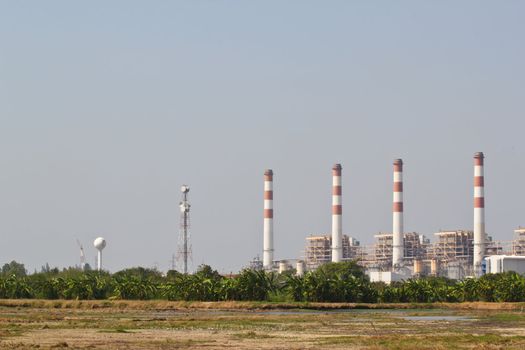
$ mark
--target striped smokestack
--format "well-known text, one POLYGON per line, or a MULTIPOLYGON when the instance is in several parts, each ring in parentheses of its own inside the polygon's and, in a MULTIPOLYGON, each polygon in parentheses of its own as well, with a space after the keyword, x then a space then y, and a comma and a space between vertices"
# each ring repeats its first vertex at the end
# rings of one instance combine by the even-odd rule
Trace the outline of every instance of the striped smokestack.
POLYGON ((274 251, 273 242, 273 172, 271 169, 267 169, 264 174, 264 218, 263 259, 263 267, 268 270, 272 268, 273 256, 274 251))
POLYGON ((474 276, 481 276, 481 267, 485 252, 485 234, 484 191, 484 155, 481 151, 474 154, 474 248, 474 256, 473 260, 474 266, 474 276))
POLYGON ((333 182, 332 195, 332 262, 340 262, 342 259, 342 189, 341 174, 342 168, 340 164, 335 164, 332 169, 333 182))
POLYGON ((402 175, 403 169, 403 163, 402 159, 396 159, 393 163, 393 240, 392 247, 393 245, 392 265, 393 269, 399 268, 403 264, 404 250, 403 227, 403 179, 402 175))

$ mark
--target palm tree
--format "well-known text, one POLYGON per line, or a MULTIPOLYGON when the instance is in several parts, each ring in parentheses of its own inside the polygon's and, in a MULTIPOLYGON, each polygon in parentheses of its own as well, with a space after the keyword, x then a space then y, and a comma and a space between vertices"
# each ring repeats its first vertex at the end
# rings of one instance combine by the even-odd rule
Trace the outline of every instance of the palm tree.
POLYGON ((525 301, 525 278, 513 271, 511 272, 502 273, 498 275, 498 280, 494 294, 495 301, 502 302, 514 302, 525 301))
POLYGON ((29 298, 33 297, 33 293, 29 285, 28 285, 26 277, 18 277, 14 274, 4 278, 0 278, 0 297, 5 298, 17 299, 24 298, 29 298))
POLYGON ((306 301, 306 290, 305 281, 304 277, 300 277, 295 275, 287 275, 284 289, 290 296, 294 301, 306 301))
POLYGON ((157 285, 148 278, 142 278, 135 276, 123 276, 115 279, 115 285, 113 293, 113 297, 120 299, 127 299, 144 300, 151 299, 155 297, 157 292, 157 285))

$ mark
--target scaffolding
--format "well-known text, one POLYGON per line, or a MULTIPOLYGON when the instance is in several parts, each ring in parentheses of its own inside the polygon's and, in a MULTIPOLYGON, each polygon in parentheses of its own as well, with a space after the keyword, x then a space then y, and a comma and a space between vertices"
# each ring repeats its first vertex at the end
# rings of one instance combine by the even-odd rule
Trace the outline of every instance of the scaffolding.
POLYGON ((507 241, 493 241, 492 237, 488 236, 488 238, 486 242, 486 248, 485 255, 488 256, 496 255, 509 254, 512 250, 512 245, 507 241))
POLYGON ((376 243, 374 247, 374 253, 375 261, 369 261, 369 264, 373 264, 375 268, 376 267, 381 270, 387 268, 391 266, 392 259, 392 255, 393 235, 388 233, 379 233, 374 236, 376 240, 376 243))
POLYGON ((438 241, 434 243, 429 251, 430 258, 434 258, 443 261, 449 261, 461 259, 465 259, 472 263, 473 255, 473 231, 461 230, 457 230, 453 231, 442 231, 435 233, 438 241))
POLYGON ((313 270, 323 264, 331 261, 331 236, 325 235, 311 235, 306 238, 307 243, 305 253, 305 263, 307 270, 313 270))
POLYGON ((519 255, 524 256, 525 254, 525 228, 523 228, 519 227, 518 229, 514 230, 514 240, 512 246, 512 254, 515 255, 519 255))
MULTIPOLYGON (((392 260, 392 255, 393 235, 390 233, 379 233, 374 236, 376 239, 376 243, 374 246, 374 253, 375 259, 372 261, 368 261, 368 265, 371 265, 382 270, 391 268, 392 260)), ((425 236, 415 232, 403 233, 404 241, 404 264, 411 264, 414 259, 420 260, 426 257, 427 248, 430 244, 430 241, 425 236)))
MULTIPOLYGON (((309 270, 313 270, 325 263, 331 262, 332 254, 332 236, 327 234, 325 235, 311 235, 306 238, 306 247, 304 257, 306 268, 309 270)), ((359 258, 361 255, 361 251, 360 242, 347 235, 343 235, 342 240, 343 260, 349 260, 359 258)))
POLYGON ((454 230, 450 231, 442 231, 435 233, 437 241, 429 247, 427 258, 434 262, 438 267, 433 270, 433 275, 445 275, 450 278, 459 279, 471 274, 472 270, 474 245, 473 244, 473 231, 469 230, 454 230))
MULTIPOLYGON (((436 275, 446 276, 450 278, 459 279, 472 275, 473 261, 473 230, 451 230, 435 232, 436 241, 432 242, 423 235, 415 232, 404 233, 404 265, 418 275, 436 275)), ((343 234, 343 260, 356 259, 361 266, 374 271, 389 271, 392 266, 392 233, 380 233, 374 235, 376 243, 369 245, 362 245, 351 237, 343 234)), ((306 238, 306 248, 304 253, 306 268, 312 270, 325 263, 331 262, 331 235, 311 235, 306 238)), ((525 256, 525 228, 514 229, 515 237, 513 241, 494 241, 491 236, 485 235, 485 255, 518 255, 525 256)))

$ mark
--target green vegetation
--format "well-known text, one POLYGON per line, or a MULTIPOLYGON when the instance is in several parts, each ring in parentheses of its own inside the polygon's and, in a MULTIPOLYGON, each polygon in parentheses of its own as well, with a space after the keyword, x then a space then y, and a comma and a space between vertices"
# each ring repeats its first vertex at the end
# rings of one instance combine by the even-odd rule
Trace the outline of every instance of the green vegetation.
POLYGON ((120 300, 149 300, 153 299, 175 301, 262 301, 285 302, 336 302, 359 303, 417 303, 481 301, 490 302, 514 302, 525 301, 525 277, 513 272, 485 275, 478 279, 468 279, 461 281, 454 281, 443 278, 432 278, 410 279, 388 285, 381 283, 371 283, 360 266, 355 262, 332 263, 324 265, 315 271, 306 273, 303 277, 297 277, 290 272, 283 274, 270 273, 245 269, 235 276, 224 277, 207 265, 201 266, 195 274, 183 274, 170 270, 165 277, 159 271, 140 267, 127 269, 111 274, 105 272, 87 271, 83 272, 75 269, 68 269, 61 271, 47 267, 39 273, 27 275, 23 265, 14 261, 4 265, 0 274, 0 299, 13 299, 120 300))

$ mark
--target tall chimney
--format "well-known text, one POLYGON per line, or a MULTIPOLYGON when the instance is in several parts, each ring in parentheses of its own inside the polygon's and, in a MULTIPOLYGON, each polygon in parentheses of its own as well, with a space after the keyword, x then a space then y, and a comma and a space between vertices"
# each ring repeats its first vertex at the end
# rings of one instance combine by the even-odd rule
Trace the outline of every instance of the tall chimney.
POLYGON ((341 174, 342 168, 340 164, 335 164, 332 169, 333 180, 332 197, 332 262, 340 262, 342 259, 342 189, 341 174))
POLYGON ((273 256, 274 251, 273 242, 273 172, 271 169, 267 169, 264 174, 264 226, 263 233, 264 231, 263 254, 263 265, 264 269, 269 270, 272 268, 273 256))
POLYGON ((478 277, 481 275, 481 267, 483 258, 485 254, 485 234, 484 191, 484 155, 481 151, 474 154, 474 248, 474 257, 473 259, 474 275, 478 277))
POLYGON ((403 163, 402 159, 396 159, 393 163, 393 236, 393 240, 392 247, 393 245, 392 266, 393 270, 394 270, 402 266, 404 255, 403 220, 403 163))

